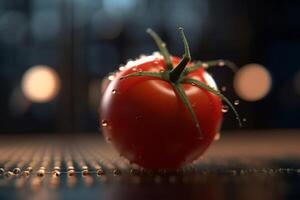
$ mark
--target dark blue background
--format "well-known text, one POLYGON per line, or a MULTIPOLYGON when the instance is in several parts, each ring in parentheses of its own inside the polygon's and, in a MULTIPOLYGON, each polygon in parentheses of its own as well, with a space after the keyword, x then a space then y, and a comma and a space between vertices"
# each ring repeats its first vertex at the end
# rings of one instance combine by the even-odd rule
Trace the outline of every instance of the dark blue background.
MULTIPOLYGON (((119 65, 142 54, 150 54, 157 49, 153 42, 145 32, 146 28, 150 27, 157 31, 168 44, 170 51, 176 55, 182 55, 183 49, 176 27, 183 26, 189 39, 193 59, 207 60, 221 58, 226 58, 235 62, 240 66, 250 63, 261 63, 269 70, 272 76, 273 84, 270 94, 262 100, 254 103, 242 102, 238 108, 242 116, 248 118, 244 128, 256 129, 267 128, 300 128, 300 95, 295 92, 294 86, 295 76, 300 67, 299 61, 300 43, 300 2, 279 0, 270 2, 254 0, 233 1, 209 0, 86 0, 1 0, 0 5, 0 127, 0 133, 15 132, 69 132, 98 131, 97 109, 89 105, 88 93, 90 82, 94 80, 99 80, 111 71, 115 70, 119 65), (13 91, 20 87, 21 79, 24 72, 32 66, 41 64, 48 65, 56 69, 62 80, 62 88, 58 97, 53 101, 43 104, 32 104, 25 112, 17 112, 12 100, 13 91)), ((229 89, 226 94, 232 99, 236 99, 232 87, 232 75, 228 71, 219 69, 212 72, 220 85, 226 85, 229 89)), ((228 113, 225 119, 224 128, 235 129, 237 125, 232 114, 228 113)))

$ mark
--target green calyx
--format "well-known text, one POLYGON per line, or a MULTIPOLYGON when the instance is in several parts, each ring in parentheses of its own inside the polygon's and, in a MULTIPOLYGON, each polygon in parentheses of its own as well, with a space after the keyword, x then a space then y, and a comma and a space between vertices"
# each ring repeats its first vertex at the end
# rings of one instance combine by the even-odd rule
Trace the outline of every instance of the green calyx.
POLYGON ((191 115, 192 118, 198 131, 198 136, 201 140, 203 138, 201 128, 196 115, 188 98, 182 86, 184 84, 190 84, 194 86, 208 91, 219 97, 221 99, 233 110, 240 127, 242 126, 242 124, 238 113, 227 97, 226 97, 217 90, 211 87, 204 83, 194 79, 186 77, 189 74, 201 68, 208 69, 217 66, 221 67, 225 66, 229 68, 234 72, 238 69, 235 64, 227 60, 216 60, 203 62, 199 61, 190 64, 191 58, 188 42, 185 36, 183 28, 179 27, 179 31, 184 45, 184 53, 180 62, 174 68, 171 58, 171 56, 165 44, 159 36, 151 29, 147 29, 147 31, 153 39, 157 45, 164 59, 166 66, 166 70, 162 72, 157 72, 143 71, 134 73, 121 77, 121 80, 133 77, 143 76, 147 76, 156 79, 160 79, 169 82, 173 86, 174 90, 191 115), (190 63, 189 67, 185 66, 190 63))

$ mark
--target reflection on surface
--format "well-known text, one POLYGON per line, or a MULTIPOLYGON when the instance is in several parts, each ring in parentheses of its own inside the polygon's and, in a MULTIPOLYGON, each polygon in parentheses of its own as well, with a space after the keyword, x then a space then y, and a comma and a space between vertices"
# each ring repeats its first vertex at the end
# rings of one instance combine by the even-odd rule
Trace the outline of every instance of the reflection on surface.
POLYGON ((69 185, 67 174, 64 174, 59 180, 56 176, 54 179, 50 176, 45 178, 35 177, 27 179, 22 179, 24 184, 16 188, 12 186, 13 181, 19 182, 20 178, 15 177, 8 179, 1 178, 1 182, 0 199, 82 199, 89 198, 87 199, 125 200, 138 199, 149 200, 155 199, 159 200, 172 199, 207 199, 211 200, 218 199, 277 199, 288 199, 292 196, 290 188, 300 182, 299 174, 293 173, 280 173, 273 170, 262 170, 249 174, 245 174, 241 171, 232 170, 225 173, 221 173, 205 171, 182 175, 175 175, 165 174, 157 175, 153 174, 133 175, 128 174, 123 176, 115 177, 108 175, 109 181, 102 182, 102 177, 94 175, 78 176, 79 181, 74 185, 69 185), (35 185, 27 185, 28 181, 36 183, 35 185), (59 185, 54 181, 61 181, 59 185), (157 177, 160 177, 160 181, 157 181, 157 177))
POLYGON ((20 138, 4 137, 0 141, 0 199, 106 199, 110 200, 125 199, 227 199, 294 199, 299 196, 300 172, 300 161, 299 136, 298 131, 285 131, 284 136, 273 131, 268 133, 264 132, 259 138, 250 133, 244 132, 238 135, 228 135, 212 145, 208 152, 203 157, 192 164, 173 172, 168 171, 150 172, 128 163, 107 145, 98 135, 87 137, 60 138, 52 137, 38 138, 29 136, 20 138))

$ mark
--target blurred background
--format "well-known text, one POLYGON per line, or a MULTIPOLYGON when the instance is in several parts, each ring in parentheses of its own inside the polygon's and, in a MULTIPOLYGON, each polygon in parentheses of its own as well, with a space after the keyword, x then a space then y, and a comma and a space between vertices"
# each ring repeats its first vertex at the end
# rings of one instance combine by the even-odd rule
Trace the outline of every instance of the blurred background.
MULTIPOLYGON (((180 56, 183 52, 183 46, 177 30, 178 25, 184 27, 189 40, 193 60, 210 60, 222 58, 234 61, 241 69, 235 76, 227 68, 218 68, 209 70, 224 93, 233 101, 243 119, 245 129, 300 128, 300 68, 299 62, 300 42, 300 2, 280 0, 270 2, 254 0, 228 1, 211 0, 57 0, 0 0, 0 133, 51 133, 58 132, 69 133, 98 131, 98 121, 97 110, 99 99, 100 80, 108 73, 116 69, 122 64, 143 54, 150 54, 157 49, 153 41, 145 32, 146 28, 151 27, 166 41, 172 54, 180 56)), ((230 110, 225 115, 223 129, 239 129, 233 114, 230 110)))

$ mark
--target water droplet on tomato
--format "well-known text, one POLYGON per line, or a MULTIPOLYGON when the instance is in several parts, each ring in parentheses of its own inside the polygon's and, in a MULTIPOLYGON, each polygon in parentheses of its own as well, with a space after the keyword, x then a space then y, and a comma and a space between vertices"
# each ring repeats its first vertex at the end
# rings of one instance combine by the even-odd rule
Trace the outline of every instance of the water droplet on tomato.
POLYGON ((159 64, 159 61, 154 61, 154 64, 159 64))
POLYGON ((110 75, 109 77, 108 75, 108 80, 112 81, 113 79, 114 81, 115 77, 114 75, 110 75))
POLYGON ((220 60, 218 64, 221 68, 222 67, 225 65, 225 62, 221 60, 221 62, 220 60))
POLYGON ((107 127, 108 125, 108 124, 107 120, 102 120, 101 123, 102 127, 107 127))
POLYGON ((221 89, 224 93, 227 89, 226 86, 222 86, 221 89))
POLYGON ((138 68, 134 67, 133 66, 132 71, 137 71, 137 69, 138 68))
POLYGON ((117 91, 114 89, 112 90, 112 94, 116 94, 117 91))
POLYGON ((125 70, 125 67, 124 66, 120 66, 119 69, 121 71, 125 70))
POLYGON ((157 51, 156 51, 151 54, 155 57, 160 57, 161 55, 161 53, 157 51))
POLYGON ((234 103, 234 105, 237 105, 235 106, 239 105, 240 101, 239 100, 235 100, 234 103))
POLYGON ((202 67, 204 68, 208 68, 210 66, 206 63, 202 63, 202 67))
POLYGON ((224 113, 228 112, 229 108, 227 105, 223 105, 222 108, 222 112, 224 113))
POLYGON ((221 136, 219 132, 217 133, 216 134, 214 138, 215 141, 218 141, 219 140, 221 136))

